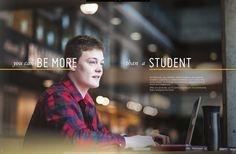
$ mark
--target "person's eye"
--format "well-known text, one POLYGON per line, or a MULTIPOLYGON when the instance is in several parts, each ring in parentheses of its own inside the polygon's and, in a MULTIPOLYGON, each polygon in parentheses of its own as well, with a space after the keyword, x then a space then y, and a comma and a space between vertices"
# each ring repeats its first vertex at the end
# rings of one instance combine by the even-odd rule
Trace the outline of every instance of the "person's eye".
POLYGON ((104 66, 104 62, 102 62, 101 65, 104 66))
POLYGON ((96 64, 96 61, 92 60, 88 61, 89 64, 96 64))

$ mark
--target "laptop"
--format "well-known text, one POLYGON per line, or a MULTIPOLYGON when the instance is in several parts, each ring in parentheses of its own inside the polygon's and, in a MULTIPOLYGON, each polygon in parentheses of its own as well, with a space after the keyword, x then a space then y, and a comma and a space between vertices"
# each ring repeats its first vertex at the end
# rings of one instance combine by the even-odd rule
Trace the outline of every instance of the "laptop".
MULTIPOLYGON (((167 145, 163 144, 159 145, 156 147, 154 147, 155 150, 162 151, 184 151, 191 150, 193 148, 191 145, 191 142, 195 126, 201 102, 201 97, 198 97, 194 104, 192 111, 192 113, 190 121, 186 139, 185 144, 165 144, 167 145)), ((202 151, 202 147, 199 146, 199 151, 201 149, 202 151)), ((194 146, 195 149, 196 147, 196 151, 198 147, 196 146, 194 146)))

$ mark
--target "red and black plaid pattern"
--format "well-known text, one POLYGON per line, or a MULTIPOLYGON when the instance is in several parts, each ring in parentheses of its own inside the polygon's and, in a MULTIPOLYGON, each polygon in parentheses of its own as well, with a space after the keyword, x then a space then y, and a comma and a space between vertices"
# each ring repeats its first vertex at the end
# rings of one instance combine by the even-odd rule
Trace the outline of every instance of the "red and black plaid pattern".
POLYGON ((73 141, 73 143, 84 144, 97 144, 108 145, 123 145, 124 147, 125 142, 124 138, 120 135, 111 133, 100 123, 96 109, 94 101, 88 93, 86 95, 83 100, 81 95, 67 75, 60 82, 55 84, 50 88, 48 89, 40 96, 31 120, 26 134, 26 137, 36 130, 41 131, 50 131, 59 134, 67 140, 73 141))

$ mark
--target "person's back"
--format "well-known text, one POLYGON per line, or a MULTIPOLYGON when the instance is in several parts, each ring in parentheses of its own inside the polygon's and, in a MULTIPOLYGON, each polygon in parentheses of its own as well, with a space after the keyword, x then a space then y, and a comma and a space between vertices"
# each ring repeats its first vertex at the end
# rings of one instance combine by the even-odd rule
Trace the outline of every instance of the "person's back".
POLYGON ((72 150, 72 146, 78 150, 91 150, 91 146, 96 147, 98 143, 105 143, 110 146, 117 145, 122 142, 122 137, 119 135, 111 134, 99 121, 97 114, 95 105, 92 99, 88 93, 83 99, 81 95, 76 89, 75 86, 68 76, 67 74, 60 82, 55 84, 44 92, 40 96, 31 119, 25 136, 24 146, 26 149, 34 147, 37 149, 53 149, 53 145, 54 146, 62 148, 72 150))
MULTIPOLYGON (((24 149, 32 152, 46 152, 50 153, 53 149, 54 150, 62 148, 66 150, 69 142, 64 142, 64 138, 59 129, 55 125, 51 125, 48 121, 47 108, 49 107, 50 103, 49 98, 58 95, 60 95, 60 93, 65 92, 69 93, 69 89, 68 91, 61 83, 56 83, 51 87, 43 92, 40 96, 37 103, 34 111, 24 138, 24 149)), ((60 106, 60 102, 56 102, 59 104, 60 106)))

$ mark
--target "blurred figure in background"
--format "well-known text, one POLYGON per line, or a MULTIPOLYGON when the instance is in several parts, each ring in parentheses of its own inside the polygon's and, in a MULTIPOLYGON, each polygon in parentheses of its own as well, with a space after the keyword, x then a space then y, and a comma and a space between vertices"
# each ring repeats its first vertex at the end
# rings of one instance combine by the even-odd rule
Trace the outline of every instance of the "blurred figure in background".
MULTIPOLYGON (((77 147, 86 147, 91 148, 91 144, 100 147, 109 145, 126 148, 139 148, 156 145, 152 136, 143 136, 137 135, 129 137, 125 137, 118 134, 113 134, 99 121, 95 104, 88 92, 89 88, 95 88, 99 87, 99 83, 103 73, 104 56, 103 55, 103 44, 95 38, 88 36, 77 36, 69 41, 66 46, 64 58, 77 58, 76 68, 69 65, 70 69, 62 80, 48 89, 40 96, 31 120, 28 127, 25 138, 25 144, 26 146, 39 141, 45 142, 43 135, 47 139, 55 138, 58 141, 62 141, 66 143, 71 143, 77 147)), ((169 139, 167 136, 156 134, 155 137, 159 138, 164 143, 169 143, 169 139)))
POLYGON ((168 134, 171 140, 171 143, 175 144, 178 143, 179 138, 179 134, 177 129, 173 128, 171 129, 170 129, 168 134))

